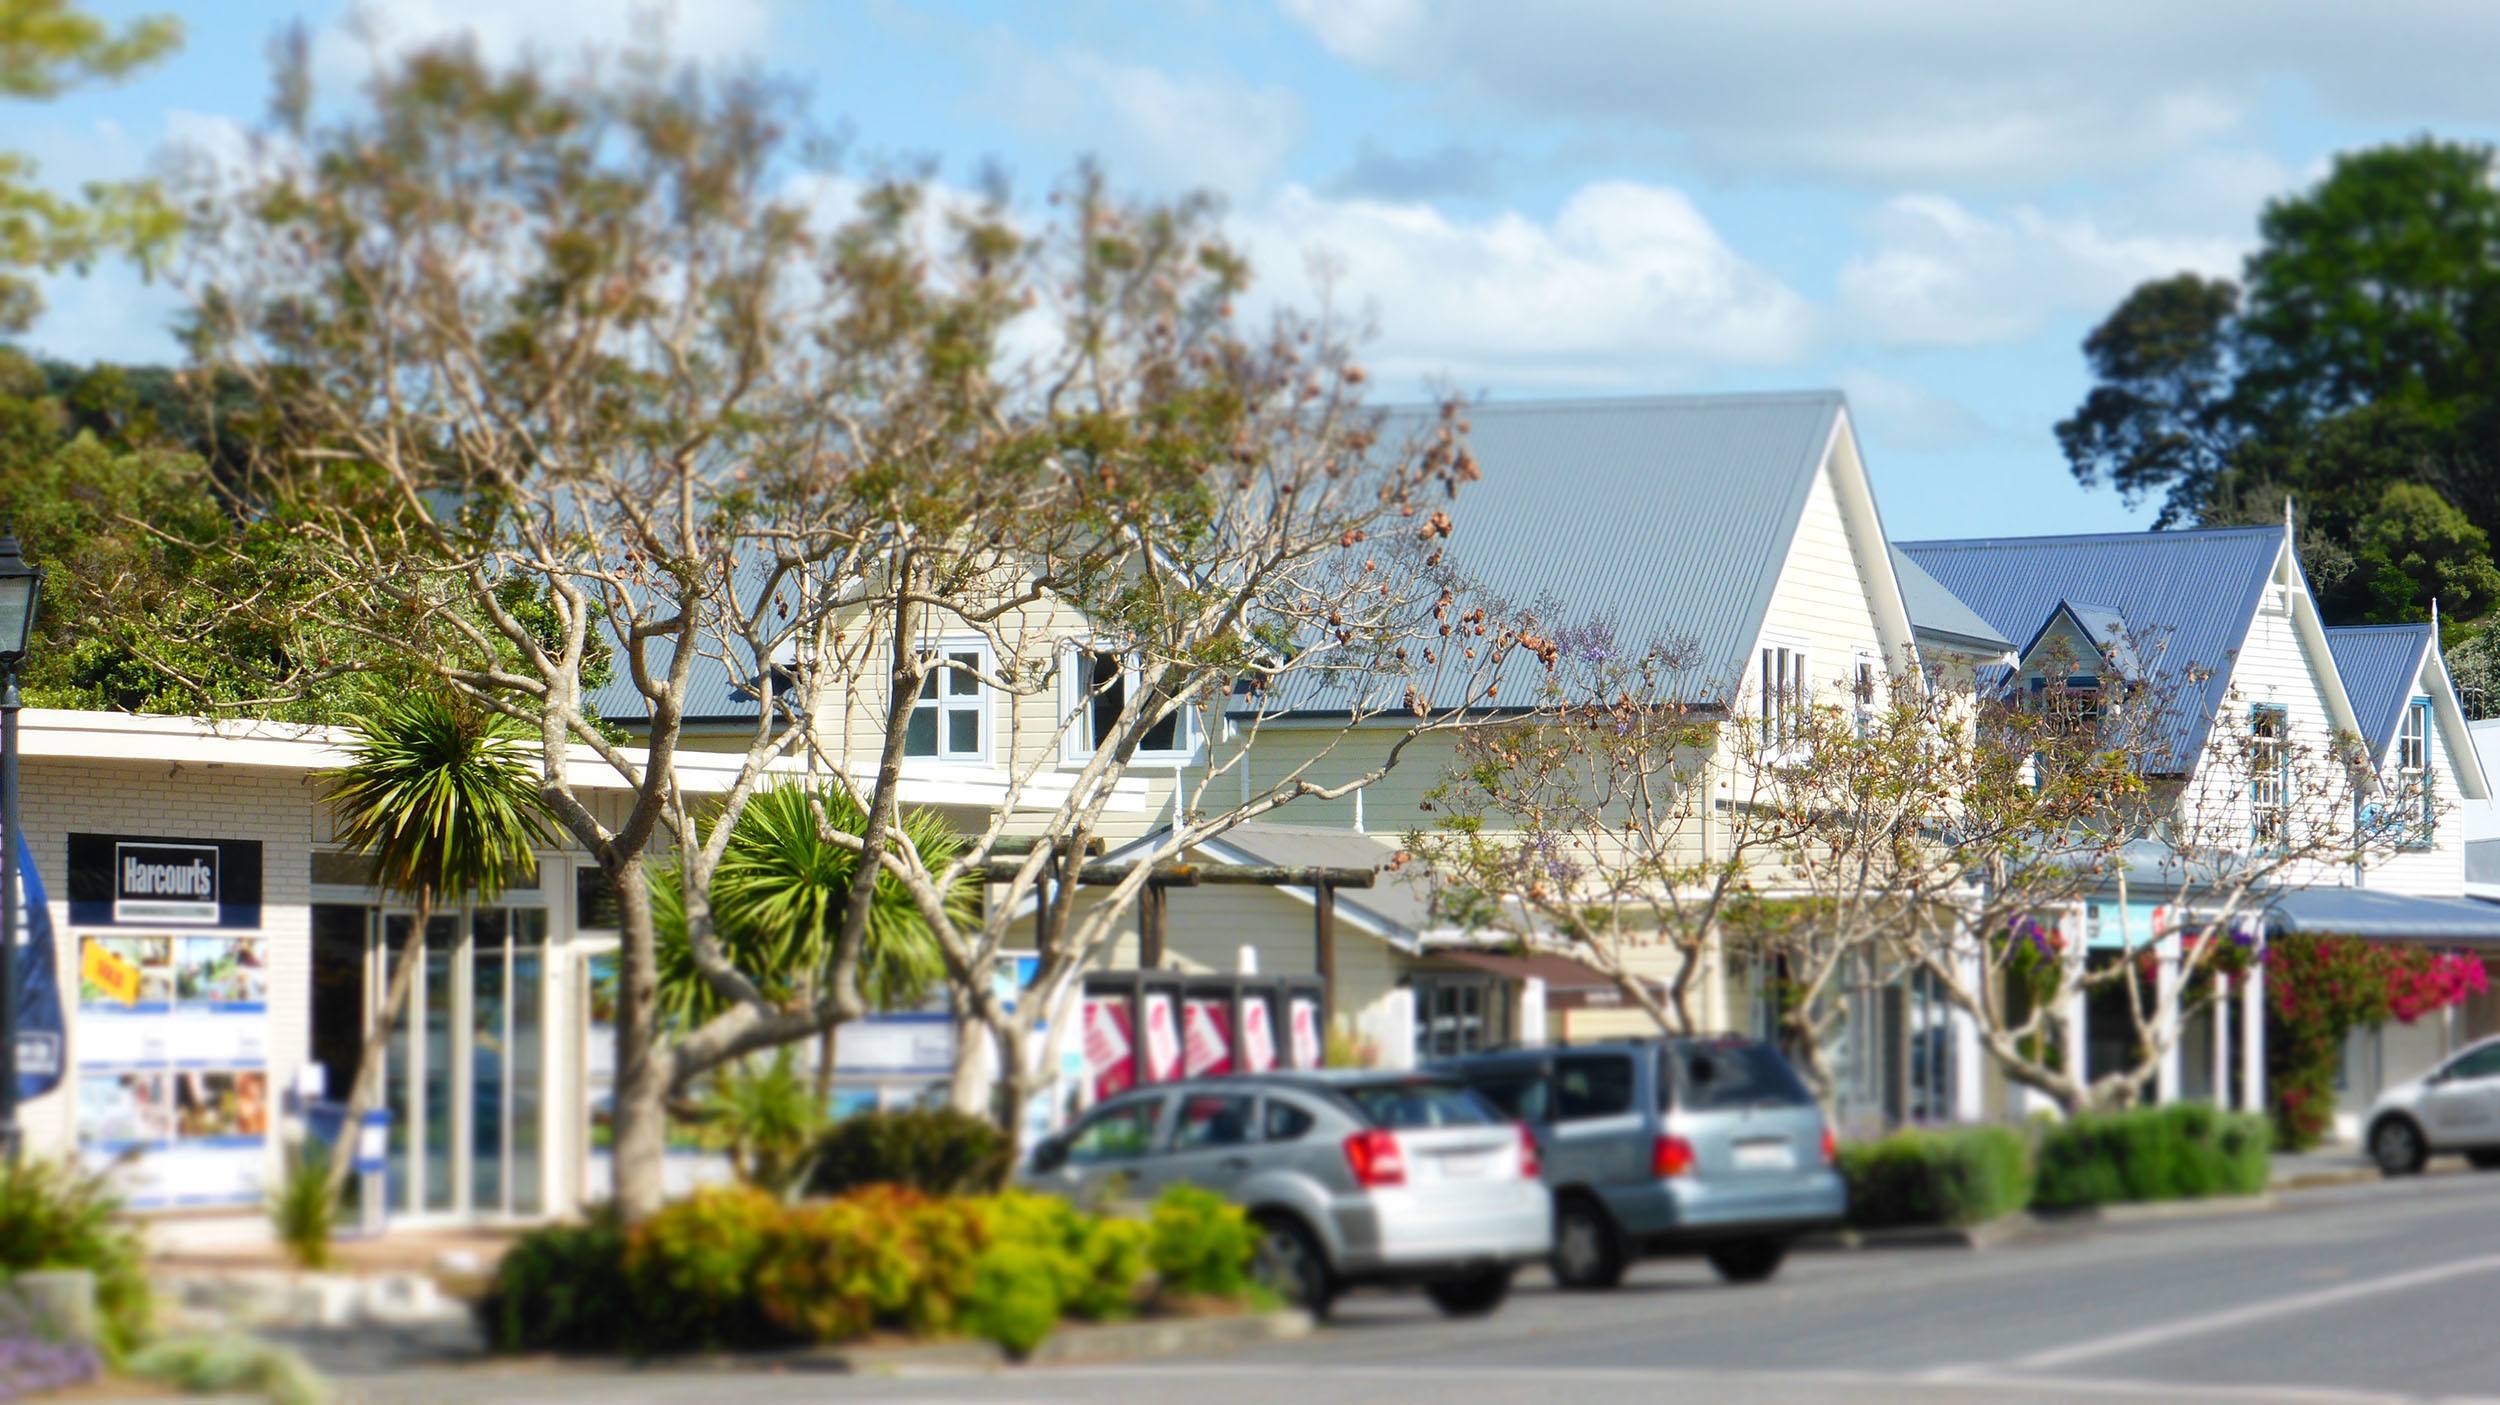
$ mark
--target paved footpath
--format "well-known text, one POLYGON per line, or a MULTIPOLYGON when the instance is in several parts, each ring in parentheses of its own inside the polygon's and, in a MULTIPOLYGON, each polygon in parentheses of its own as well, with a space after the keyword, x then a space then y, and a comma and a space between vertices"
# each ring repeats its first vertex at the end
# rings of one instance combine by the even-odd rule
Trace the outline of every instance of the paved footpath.
POLYGON ((1419 1401, 1531 1405, 1668 1398, 1764 1405, 1852 1402, 2212 1401, 2342 1405, 2384 1401, 2500 1401, 2500 1176, 2460 1175, 2307 1191, 2273 1212, 2115 1226, 1983 1251, 1915 1250, 1797 1255, 1769 1286, 1728 1289, 1695 1262, 1651 1263, 1612 1294, 1563 1294, 1533 1280, 1492 1320, 1448 1323, 1415 1296, 1359 1295, 1315 1338, 1198 1361, 875 1380, 796 1374, 486 1368, 347 1381, 356 1396, 378 1402, 592 1400, 607 1404, 746 1401, 1185 1402, 1189 1405, 1364 1405, 1419 1401))

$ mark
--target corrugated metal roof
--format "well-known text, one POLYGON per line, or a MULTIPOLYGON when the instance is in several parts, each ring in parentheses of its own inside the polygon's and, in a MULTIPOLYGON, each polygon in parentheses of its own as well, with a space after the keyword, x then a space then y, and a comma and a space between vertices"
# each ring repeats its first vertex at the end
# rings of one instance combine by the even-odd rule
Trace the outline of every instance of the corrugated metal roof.
POLYGON ((1400 846, 1389 838, 1347 828, 1290 825, 1255 821, 1234 826, 1212 840, 1209 846, 1234 851, 1253 863, 1283 867, 1369 866, 1381 870, 1372 889, 1339 889, 1335 897, 1341 911, 1352 908, 1406 944, 1433 927, 1428 877, 1414 864, 1392 872, 1388 868, 1400 846))
POLYGON ((2325 933, 2387 941, 2414 941, 2500 947, 2500 905, 2478 899, 2407 895, 2367 888, 2320 887, 2291 892, 2273 902, 2268 921, 2275 932, 2325 933))
MULTIPOLYGON (((1677 690, 1688 703, 1721 703, 1743 675, 1743 655, 1757 636, 1806 499, 1844 403, 1837 391, 1478 403, 1464 412, 1483 479, 1464 488, 1449 510, 1455 526, 1446 555, 1482 595, 1524 608, 1553 601, 1575 626, 1601 619, 1615 649, 1628 655, 1659 644, 1675 645, 1693 660, 1677 690)), ((1302 680, 1269 706, 1308 714, 1392 705, 1410 680, 1343 676, 1302 680)), ((1532 704, 1544 677, 1539 663, 1521 656, 1499 677, 1501 704, 1532 704)), ((1415 679, 1435 706, 1460 703, 1463 674, 1444 668, 1439 679, 1415 679)), ((1393 411, 1383 442, 1401 442, 1438 410, 1393 411)))
MULTIPOLYGON (((690 665, 683 712, 685 723, 754 722, 758 705, 756 685, 762 676, 743 640, 708 635, 699 641, 697 655, 690 665), (741 666, 733 670, 726 658, 738 659, 741 666)), ((612 667, 608 680, 585 699, 602 720, 628 727, 649 721, 649 701, 634 685, 624 651, 612 624, 603 620, 601 627, 611 651, 612 667)), ((741 565, 736 584, 742 599, 757 599, 765 583, 770 563, 758 560, 741 565)), ((663 677, 674 659, 674 645, 667 639, 653 639, 646 648, 653 677, 663 677)))
POLYGON ((1943 636, 1951 643, 2002 651, 2012 649, 2011 641, 1933 578, 1917 563, 1895 547, 1889 550, 1906 610, 1917 633, 1943 636))
POLYGON ((2139 641, 2151 655, 2146 664, 2158 681, 2180 688, 2166 769, 2175 769, 2200 752, 2284 540, 2281 527, 2255 527, 2136 533, 1902 542, 1897 547, 2006 637, 2031 639, 2053 611, 2069 600, 2088 601, 2115 612, 2151 637, 2139 641), (2193 666, 2211 670, 2201 687, 2189 688, 2183 672, 2193 666))
POLYGON ((2337 627, 2324 630, 2330 651, 2373 757, 2383 756, 2395 735, 2425 652, 2432 639, 2432 625, 2424 624, 2337 627))

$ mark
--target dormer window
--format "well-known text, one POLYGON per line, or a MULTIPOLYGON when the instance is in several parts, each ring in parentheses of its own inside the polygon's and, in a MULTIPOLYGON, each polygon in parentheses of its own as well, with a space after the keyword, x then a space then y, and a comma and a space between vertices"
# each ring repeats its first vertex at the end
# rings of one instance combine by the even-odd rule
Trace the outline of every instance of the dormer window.
POLYGON ((2422 696, 2410 700, 2404 711, 2396 740, 2395 757, 2399 778, 2400 802, 2418 808, 2418 827, 2408 838, 2409 846, 2427 848, 2433 843, 2436 818, 2436 798, 2428 751, 2430 700, 2422 696))
POLYGON ((1762 742, 1769 747, 1789 746, 1803 740, 1810 694, 1807 679, 1805 650, 1783 646, 1764 646, 1760 652, 1760 722, 1762 742))
POLYGON ((2261 705, 2252 710, 2249 753, 2252 835, 2258 845, 2283 843, 2288 838, 2288 713, 2281 706, 2261 705))

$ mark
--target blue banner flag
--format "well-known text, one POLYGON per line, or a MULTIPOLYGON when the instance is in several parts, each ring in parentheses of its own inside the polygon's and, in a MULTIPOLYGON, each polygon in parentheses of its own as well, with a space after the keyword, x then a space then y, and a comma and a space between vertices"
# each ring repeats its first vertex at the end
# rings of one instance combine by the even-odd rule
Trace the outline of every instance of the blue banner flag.
POLYGON ((55 961, 54 934, 46 893, 23 835, 9 837, 19 848, 20 889, 23 898, 13 965, 17 1093, 21 1103, 51 1092, 62 1080, 65 1068, 62 1003, 55 961))

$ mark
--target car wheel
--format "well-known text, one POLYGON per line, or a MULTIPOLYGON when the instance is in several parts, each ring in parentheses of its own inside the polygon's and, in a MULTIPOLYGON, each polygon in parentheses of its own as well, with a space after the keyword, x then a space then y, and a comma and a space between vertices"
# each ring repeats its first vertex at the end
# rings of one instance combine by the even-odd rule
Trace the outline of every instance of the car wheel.
POLYGON ((1498 1309, 1506 1298, 1512 1282, 1512 1269, 1501 1267, 1487 1270, 1461 1278, 1432 1282, 1426 1286, 1427 1295, 1444 1314, 1453 1317, 1471 1317, 1487 1315, 1498 1309))
POLYGON ((2381 1121, 2372 1131, 2369 1144, 2372 1156, 2384 1175, 2390 1177, 2409 1175, 2419 1171, 2427 1158, 2427 1148, 2419 1130, 2411 1120, 2401 1116, 2391 1116, 2381 1121))
POLYGON ((1752 1283, 1764 1281, 1773 1276, 1784 1261, 1789 1246, 1785 1241, 1773 1239, 1755 1239, 1728 1243, 1709 1249, 1707 1257, 1723 1280, 1730 1283, 1752 1283))
POLYGON ((1320 1244, 1305 1225, 1288 1214, 1271 1214, 1258 1217, 1259 1236, 1252 1267, 1254 1278, 1289 1304, 1324 1320, 1336 1294, 1334 1277, 1320 1244))
POLYGON ((1564 1201, 1556 1211, 1555 1245, 1551 1258, 1552 1274, 1563 1287, 1582 1290, 1612 1288, 1621 1282, 1627 1267, 1626 1254, 1618 1232, 1604 1209, 1590 1199, 1577 1197, 1564 1201))
POLYGON ((2468 1162, 2477 1170, 2491 1170, 2500 1169, 2500 1148, 2478 1148, 2467 1153, 2468 1162))

